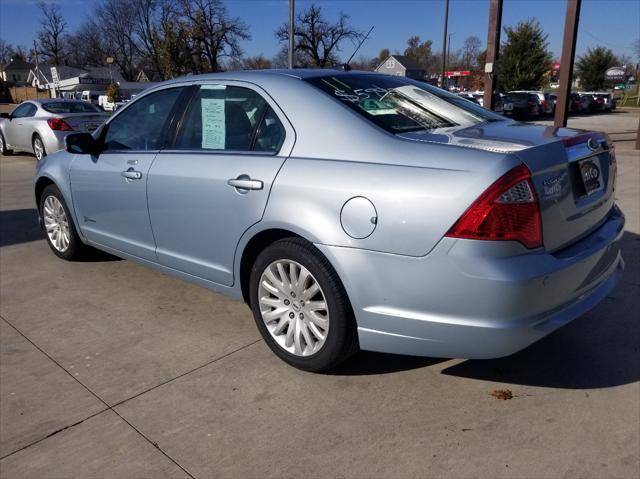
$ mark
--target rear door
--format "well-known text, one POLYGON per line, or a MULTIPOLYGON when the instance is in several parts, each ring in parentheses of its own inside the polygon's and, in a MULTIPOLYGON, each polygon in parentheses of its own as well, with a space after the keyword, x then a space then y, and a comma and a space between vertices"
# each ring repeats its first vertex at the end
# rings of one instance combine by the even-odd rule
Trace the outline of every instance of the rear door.
POLYGON ((165 266, 224 285, 233 285, 233 269, 235 249, 242 234, 262 218, 271 186, 279 170, 292 148, 294 139, 293 130, 280 110, 266 94, 255 86, 239 82, 203 83, 192 98, 183 116, 172 147, 158 155, 149 173, 148 186, 149 213, 157 246, 158 261, 165 266))
POLYGON ((70 177, 75 210, 80 230, 90 241, 151 261, 155 261, 155 243, 150 225, 147 204, 147 175, 152 163, 163 143, 170 120, 183 88, 177 87, 165 89, 148 94, 133 103, 110 121, 101 133, 103 151, 98 155, 76 155, 71 166, 70 177))

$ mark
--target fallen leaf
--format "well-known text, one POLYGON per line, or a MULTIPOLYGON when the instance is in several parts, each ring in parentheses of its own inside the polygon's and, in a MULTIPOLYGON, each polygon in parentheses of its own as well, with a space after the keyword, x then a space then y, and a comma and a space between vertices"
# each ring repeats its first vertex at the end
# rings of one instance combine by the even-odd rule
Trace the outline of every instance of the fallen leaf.
POLYGON ((513 394, 511 390, 495 390, 490 394, 497 399, 504 400, 509 400, 513 398, 513 394))

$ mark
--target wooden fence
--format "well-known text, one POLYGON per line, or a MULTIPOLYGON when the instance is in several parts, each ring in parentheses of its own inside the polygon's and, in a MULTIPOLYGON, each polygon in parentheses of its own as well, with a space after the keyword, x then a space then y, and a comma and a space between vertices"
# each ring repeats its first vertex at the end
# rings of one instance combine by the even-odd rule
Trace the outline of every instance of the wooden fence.
POLYGON ((9 87, 9 93, 10 97, 9 101, 13 103, 20 103, 28 100, 43 99, 50 98, 49 90, 39 91, 36 87, 22 86, 9 87))

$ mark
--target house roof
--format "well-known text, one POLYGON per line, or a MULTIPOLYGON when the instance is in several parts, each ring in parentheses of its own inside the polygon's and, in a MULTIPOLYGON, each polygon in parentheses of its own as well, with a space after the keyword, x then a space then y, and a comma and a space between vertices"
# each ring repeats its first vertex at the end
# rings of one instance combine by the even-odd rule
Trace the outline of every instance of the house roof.
POLYGON ((414 60, 404 55, 397 55, 393 54, 388 58, 393 58, 405 68, 408 70, 423 70, 425 69, 421 66, 414 60))
POLYGON ((2 68, 3 72, 4 71, 30 70, 34 66, 32 64, 25 61, 19 58, 13 58, 9 63, 5 64, 2 68))

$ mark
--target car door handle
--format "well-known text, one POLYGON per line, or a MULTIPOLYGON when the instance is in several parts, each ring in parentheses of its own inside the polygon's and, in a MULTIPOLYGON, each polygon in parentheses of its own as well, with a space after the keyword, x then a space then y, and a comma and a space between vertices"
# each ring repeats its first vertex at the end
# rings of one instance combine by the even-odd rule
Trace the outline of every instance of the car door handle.
POLYGON ((236 188, 239 190, 244 190, 245 192, 249 190, 261 190, 263 187, 263 181, 251 179, 248 175, 241 175, 234 179, 229 179, 227 182, 228 185, 236 188))
POLYGON ((132 167, 124 171, 121 172, 121 176, 129 180, 138 180, 142 178, 142 173, 138 171, 135 171, 132 167))

